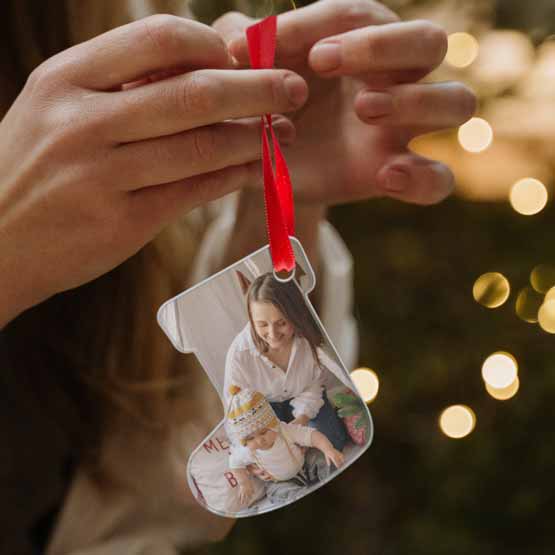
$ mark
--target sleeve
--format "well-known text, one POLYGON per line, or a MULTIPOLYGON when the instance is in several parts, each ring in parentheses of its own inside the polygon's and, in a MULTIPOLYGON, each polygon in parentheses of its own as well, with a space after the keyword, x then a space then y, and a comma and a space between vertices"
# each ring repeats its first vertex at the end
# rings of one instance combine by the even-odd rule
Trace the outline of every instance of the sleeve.
POLYGON ((309 387, 308 387, 301 393, 292 399, 291 399, 290 404, 293 409, 293 416, 296 418, 302 415, 306 415, 311 419, 316 417, 319 411, 324 404, 322 378, 321 373, 318 369, 316 378, 309 387))
POLYGON ((295 424, 282 422, 281 425, 285 432, 286 436, 292 440, 295 443, 302 446, 311 447, 312 445, 312 434, 314 429, 306 426, 302 426, 295 424))
POLYGON ((252 456, 251 450, 244 446, 240 445, 232 445, 230 449, 229 466, 230 469, 235 469, 244 468, 251 464, 255 462, 252 456))

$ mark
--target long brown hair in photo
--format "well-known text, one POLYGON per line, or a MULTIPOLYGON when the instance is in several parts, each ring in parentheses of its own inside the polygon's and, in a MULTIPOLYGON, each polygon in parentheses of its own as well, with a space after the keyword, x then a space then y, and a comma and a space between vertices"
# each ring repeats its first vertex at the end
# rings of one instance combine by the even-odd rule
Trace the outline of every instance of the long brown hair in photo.
POLYGON ((246 298, 248 315, 251 326, 251 332, 253 340, 260 352, 264 353, 268 351, 269 347, 266 341, 259 337, 255 330, 250 306, 254 302, 267 302, 272 304, 281 311, 294 328, 296 334, 307 339, 314 357, 316 364, 320 365, 317 349, 324 341, 323 334, 306 305, 302 292, 294 280, 286 282, 281 282, 274 278, 273 273, 266 273, 256 278, 249 287, 246 298))

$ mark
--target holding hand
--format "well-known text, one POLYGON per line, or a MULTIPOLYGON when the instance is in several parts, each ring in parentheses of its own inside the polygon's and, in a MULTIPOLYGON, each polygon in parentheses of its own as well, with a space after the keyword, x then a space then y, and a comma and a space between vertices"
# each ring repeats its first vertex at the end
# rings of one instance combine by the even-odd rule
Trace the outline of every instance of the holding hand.
MULTIPOLYGON (((287 70, 235 71, 225 44, 214 30, 202 24, 172 16, 154 16, 111 31, 54 56, 38 67, 0 124, 0 289, 0 328, 20 312, 58 292, 80 285, 105 273, 135 253, 161 230, 164 225, 195 207, 259 178, 260 137, 259 116, 267 112, 284 113, 300 107, 308 96, 305 80, 287 70)), ((294 127, 282 117, 276 131, 285 144, 294 138, 294 127)))
MULTIPOLYGON (((381 196, 387 196, 419 204, 437 203, 453 190, 453 176, 445 165, 416 155, 407 148, 410 140, 421 134, 460 125, 473 115, 475 108, 475 96, 461 83, 442 83, 424 84, 418 82, 440 64, 446 52, 447 42, 445 33, 434 24, 424 21, 400 22, 395 14, 377 2, 356 0, 324 0, 279 16, 276 58, 276 66, 293 69, 305 77, 310 87, 310 97, 305 107, 292 114, 298 133, 295 147, 284 150, 293 175, 296 197, 314 203, 336 203, 381 196)), ((248 50, 243 30, 254 21, 239 13, 228 13, 213 24, 228 41, 231 52, 242 66, 248 65, 248 50)))

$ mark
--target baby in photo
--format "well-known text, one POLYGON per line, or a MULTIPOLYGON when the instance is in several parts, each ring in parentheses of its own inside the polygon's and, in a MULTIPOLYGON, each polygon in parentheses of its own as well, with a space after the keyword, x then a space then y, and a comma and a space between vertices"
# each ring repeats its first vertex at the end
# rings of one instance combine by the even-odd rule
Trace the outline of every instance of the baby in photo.
POLYGON ((231 450, 229 465, 239 484, 241 504, 248 505, 253 493, 253 485, 247 466, 256 465, 268 478, 266 493, 271 501, 286 501, 295 496, 299 489, 321 481, 329 476, 332 464, 337 468, 343 464, 344 456, 340 451, 336 450, 326 436, 313 428, 279 421, 269 402, 260 392, 231 386, 230 391, 231 395, 227 417, 227 428, 234 444, 231 450), (304 447, 312 447, 316 448, 305 453, 304 447))

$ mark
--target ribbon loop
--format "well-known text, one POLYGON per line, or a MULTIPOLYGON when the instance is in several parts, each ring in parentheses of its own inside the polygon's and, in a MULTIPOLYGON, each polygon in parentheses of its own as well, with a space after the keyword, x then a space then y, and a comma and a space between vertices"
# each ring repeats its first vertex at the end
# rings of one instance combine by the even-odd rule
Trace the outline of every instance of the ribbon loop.
MULTIPOLYGON (((273 128, 271 114, 266 114, 262 118, 262 143, 265 209, 270 251, 275 272, 293 272, 295 265, 295 255, 289 237, 294 235, 294 206, 291 181, 288 168, 273 128), (265 127, 265 120, 268 125, 272 141, 275 166, 275 174, 273 167, 269 141, 265 127)), ((274 64, 276 46, 277 16, 271 16, 248 28, 246 32, 251 64, 252 69, 271 69, 274 64)))

